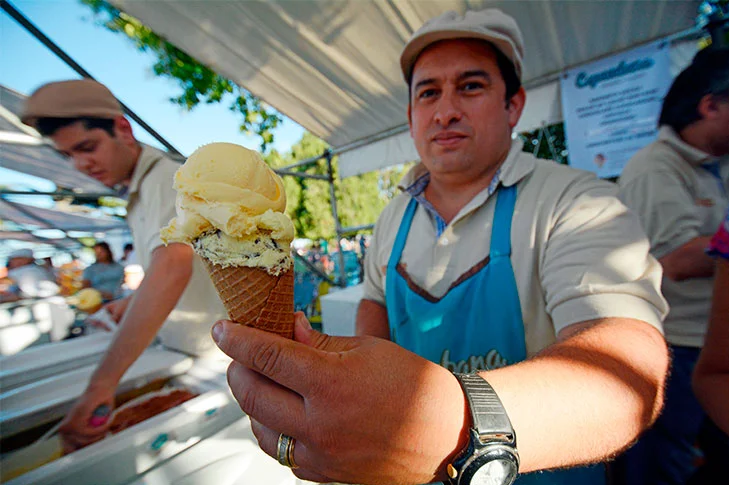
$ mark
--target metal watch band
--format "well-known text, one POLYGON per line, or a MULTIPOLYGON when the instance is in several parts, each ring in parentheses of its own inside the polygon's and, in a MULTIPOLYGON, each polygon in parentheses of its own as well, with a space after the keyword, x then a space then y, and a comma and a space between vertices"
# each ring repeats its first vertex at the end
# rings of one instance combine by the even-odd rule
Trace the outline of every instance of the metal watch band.
POLYGON ((465 391, 473 421, 473 426, 482 441, 499 440, 516 446, 516 439, 514 431, 507 414, 497 394, 487 381, 476 374, 460 374, 454 374, 465 391))

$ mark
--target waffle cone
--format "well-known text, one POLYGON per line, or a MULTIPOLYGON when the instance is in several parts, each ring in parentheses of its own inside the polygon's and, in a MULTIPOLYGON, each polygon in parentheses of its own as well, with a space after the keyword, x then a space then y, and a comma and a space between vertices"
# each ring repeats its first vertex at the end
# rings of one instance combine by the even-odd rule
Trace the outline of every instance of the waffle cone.
POLYGON ((214 286, 232 321, 244 325, 250 326, 289 338, 293 338, 294 327, 293 294, 294 279, 293 269, 289 269, 277 276, 271 275, 264 269, 249 267, 222 267, 203 257, 205 263, 214 286))

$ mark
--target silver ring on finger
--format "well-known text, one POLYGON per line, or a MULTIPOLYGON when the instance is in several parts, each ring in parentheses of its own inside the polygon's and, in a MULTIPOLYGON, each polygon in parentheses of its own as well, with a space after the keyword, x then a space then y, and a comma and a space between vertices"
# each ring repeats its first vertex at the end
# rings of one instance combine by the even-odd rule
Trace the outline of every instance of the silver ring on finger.
POLYGON ((294 453, 295 439, 282 433, 279 436, 277 446, 277 459, 280 464, 292 469, 298 468, 298 466, 294 460, 294 453))

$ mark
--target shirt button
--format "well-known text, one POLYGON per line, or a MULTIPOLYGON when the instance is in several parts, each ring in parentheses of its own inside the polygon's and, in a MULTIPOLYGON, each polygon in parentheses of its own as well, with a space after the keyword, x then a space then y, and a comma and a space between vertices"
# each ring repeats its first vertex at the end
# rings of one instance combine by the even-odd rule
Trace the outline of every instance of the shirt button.
POLYGON ((441 239, 441 245, 444 246, 448 244, 449 242, 448 238, 446 237, 445 237, 441 239))

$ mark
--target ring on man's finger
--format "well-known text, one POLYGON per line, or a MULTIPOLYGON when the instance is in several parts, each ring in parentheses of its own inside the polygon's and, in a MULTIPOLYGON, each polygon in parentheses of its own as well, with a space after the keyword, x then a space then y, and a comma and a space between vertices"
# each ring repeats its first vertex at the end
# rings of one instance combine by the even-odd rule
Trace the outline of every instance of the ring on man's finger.
POLYGON ((277 446, 277 461, 281 464, 292 469, 298 468, 293 457, 294 453, 295 439, 282 433, 279 436, 277 446))

